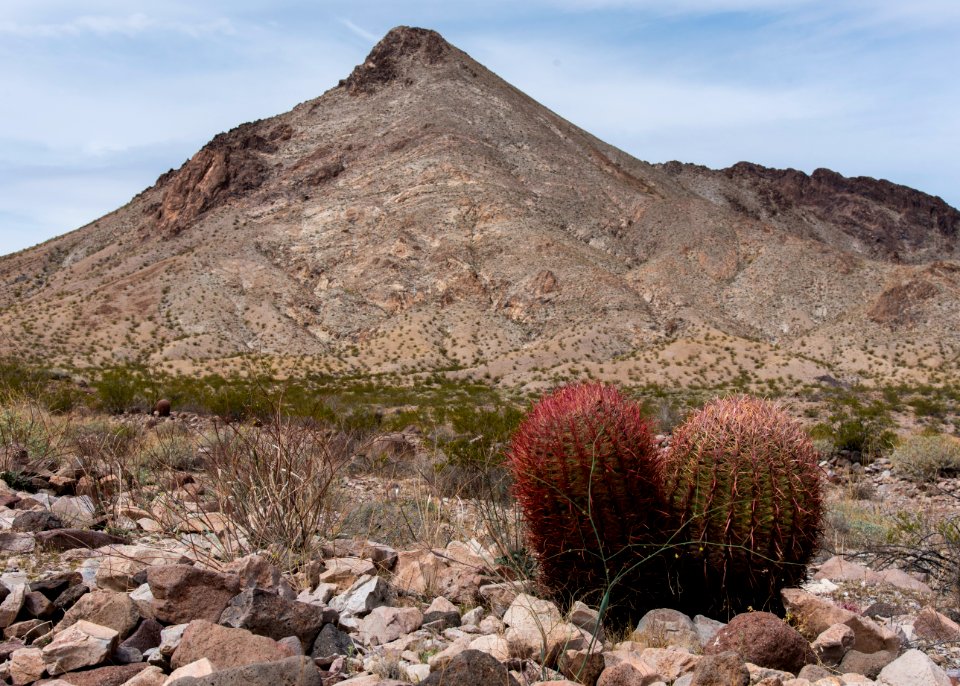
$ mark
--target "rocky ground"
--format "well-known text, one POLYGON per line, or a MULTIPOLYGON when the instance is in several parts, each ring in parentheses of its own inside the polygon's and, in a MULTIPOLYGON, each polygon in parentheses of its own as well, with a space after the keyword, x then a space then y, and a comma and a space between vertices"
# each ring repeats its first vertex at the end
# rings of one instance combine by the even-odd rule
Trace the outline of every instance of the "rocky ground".
MULTIPOLYGON (((668 608, 648 612, 631 631, 612 636, 599 625, 597 609, 578 603, 566 613, 537 595, 532 583, 511 580, 490 551, 477 541, 452 541, 441 549, 420 545, 404 551, 362 539, 340 539, 324 546, 323 555, 295 573, 283 573, 264 554, 219 560, 195 533, 168 538, 150 530, 151 512, 128 510, 126 515, 135 525, 121 536, 94 529, 92 499, 84 496, 5 490, 0 491, 0 545, 6 557, 0 588, 0 623, 6 639, 0 647, 0 677, 11 684, 178 684, 349 684, 371 686, 410 684, 584 684, 604 686, 670 684, 676 686, 881 684, 889 686, 960 683, 960 628, 939 596, 918 576, 893 568, 876 571, 837 555, 818 565, 806 587, 782 592, 789 622, 761 611, 736 616, 726 625, 703 616, 689 617, 668 608)), ((871 470, 879 483, 892 479, 880 466, 871 470)), ((830 466, 834 478, 847 466, 830 466)))

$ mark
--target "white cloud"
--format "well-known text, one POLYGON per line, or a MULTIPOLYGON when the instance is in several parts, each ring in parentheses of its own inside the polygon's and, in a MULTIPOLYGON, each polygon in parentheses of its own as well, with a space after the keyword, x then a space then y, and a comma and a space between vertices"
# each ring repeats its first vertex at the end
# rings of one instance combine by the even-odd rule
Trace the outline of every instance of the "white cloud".
POLYGON ((117 35, 131 37, 150 32, 162 32, 177 33, 196 38, 212 34, 231 35, 236 32, 231 22, 226 17, 200 23, 184 22, 174 22, 157 19, 141 12, 122 16, 100 15, 81 15, 64 22, 50 23, 36 23, 12 21, 0 21, 0 34, 24 38, 46 38, 53 39, 86 35, 101 36, 117 35))
POLYGON ((347 19, 340 19, 341 23, 355 35, 363 39, 372 43, 376 43, 382 37, 364 29, 347 19))

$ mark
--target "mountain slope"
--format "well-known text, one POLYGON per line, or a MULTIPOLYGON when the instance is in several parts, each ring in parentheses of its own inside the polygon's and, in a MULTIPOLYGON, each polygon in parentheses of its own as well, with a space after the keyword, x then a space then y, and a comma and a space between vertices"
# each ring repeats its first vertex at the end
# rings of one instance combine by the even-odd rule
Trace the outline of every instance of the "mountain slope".
POLYGON ((124 207, 72 233, 0 261, 0 316, 5 350, 79 364, 214 360, 241 353, 263 353, 332 369, 397 370, 466 368, 520 382, 589 370, 601 376, 682 379, 693 365, 716 381, 743 371, 746 360, 757 374, 809 377, 826 372, 904 374, 926 355, 927 364, 954 360, 960 339, 959 213, 940 200, 894 184, 819 170, 812 175, 742 164, 718 171, 677 163, 649 165, 607 145, 539 105, 430 31, 401 27, 390 32, 346 79, 328 92, 277 117, 246 124, 219 136, 124 207))

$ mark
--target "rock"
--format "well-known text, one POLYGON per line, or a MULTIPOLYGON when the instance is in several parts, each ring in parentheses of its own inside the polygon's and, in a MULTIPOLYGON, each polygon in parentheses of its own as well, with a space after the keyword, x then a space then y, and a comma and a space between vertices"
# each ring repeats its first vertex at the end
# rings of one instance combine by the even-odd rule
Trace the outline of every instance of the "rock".
POLYGON ((32 552, 36 545, 34 535, 30 533, 0 532, 0 551, 7 553, 20 554, 32 552))
POLYGON ((321 548, 325 558, 348 557, 367 559, 373 562, 377 568, 383 571, 389 571, 393 569, 398 559, 398 552, 392 547, 371 541, 359 539, 339 539, 326 544, 321 548))
POLYGON ((361 640, 368 645, 382 645, 414 631, 422 625, 423 617, 418 609, 409 607, 391 607, 384 606, 373 609, 362 621, 359 628, 361 640))
POLYGON ((431 624, 439 621, 441 630, 447 628, 460 626, 461 622, 461 617, 457 607, 448 600, 442 596, 435 599, 428 608, 424 611, 423 624, 431 624))
POLYGON ((103 559, 97 572, 97 586, 123 592, 127 592, 142 584, 144 580, 139 575, 145 570, 161 566, 189 566, 190 560, 176 551, 160 549, 147 546, 133 545, 129 546, 112 546, 108 548, 109 554, 103 559))
POLYGON ((719 653, 705 656, 697 663, 689 686, 748 686, 750 682, 750 673, 739 654, 733 651, 719 653))
POLYGON ((296 636, 306 648, 311 646, 322 626, 338 620, 338 613, 334 610, 286 599, 274 593, 258 588, 252 588, 244 591, 234 597, 223 611, 219 619, 219 623, 229 627, 246 629, 254 633, 278 640, 288 636, 296 636))
POLYGON ((5 639, 19 639, 25 643, 29 643, 52 630, 52 625, 49 621, 45 621, 37 619, 31 619, 12 624, 2 631, 5 639))
POLYGON ((31 582, 28 587, 30 592, 39 592, 53 602, 67 587, 82 583, 82 576, 76 572, 68 572, 59 574, 43 579, 31 582))
POLYGON ((651 666, 658 675, 671 682, 688 672, 692 672, 700 659, 700 656, 692 654, 683 649, 648 648, 643 650, 640 656, 642 661, 651 666))
POLYGON ((332 558, 324 561, 326 568, 318 577, 318 583, 335 583, 341 591, 348 589, 362 576, 372 576, 376 574, 376 566, 369 560, 349 557, 347 558, 332 558))
POLYGON ((580 601, 575 601, 569 612, 569 621, 590 634, 597 636, 599 640, 603 641, 602 631, 599 624, 599 612, 584 603, 580 601))
POLYGON ((78 600, 89 592, 89 588, 85 584, 82 583, 67 587, 54 601, 54 608, 66 611, 75 604, 78 600))
POLYGON ((160 640, 158 651, 161 655, 168 658, 172 656, 175 651, 179 646, 183 636, 190 624, 180 624, 171 626, 161 629, 160 640))
POLYGON ((232 562, 226 567, 225 572, 236 574, 240 581, 240 588, 243 590, 256 588, 272 592, 286 599, 291 600, 295 599, 296 595, 289 583, 284 578, 279 569, 265 558, 259 555, 247 555, 232 562))
POLYGON ((116 665, 101 667, 86 671, 69 673, 62 676, 62 680, 74 686, 124 686, 132 679, 149 667, 141 663, 137 664, 116 665))
POLYGON ((38 532, 59 529, 64 527, 63 521, 55 514, 47 510, 31 510, 20 512, 14 519, 11 527, 13 531, 20 532, 38 532))
POLYGON ((206 658, 201 658, 192 662, 183 665, 173 670, 168 678, 164 681, 164 686, 169 686, 183 680, 190 678, 207 676, 214 673, 216 669, 211 661, 206 658))
POLYGON ((585 686, 594 686, 605 667, 604 655, 600 652, 583 650, 565 650, 560 655, 557 663, 559 671, 570 680, 585 686))
POLYGON ((934 595, 933 590, 925 583, 915 578, 908 573, 902 570, 894 568, 890 568, 877 573, 876 574, 878 581, 896 587, 896 588, 930 596, 934 595))
POLYGON ((702 615, 696 615, 693 620, 700 642, 701 646, 705 646, 711 642, 718 631, 727 625, 722 622, 712 619, 702 615))
POLYGON ((338 629, 335 624, 331 623, 322 627, 312 647, 311 655, 318 664, 325 667, 331 664, 336 657, 350 655, 356 650, 352 639, 348 634, 338 629))
POLYGON ((951 678, 925 654, 919 650, 911 649, 889 664, 881 670, 877 678, 877 682, 886 686, 952 686, 951 678))
POLYGON ((124 686, 162 686, 166 680, 167 676, 158 666, 147 666, 145 669, 121 685, 124 686))
POLYGON ((596 682, 596 686, 651 686, 660 681, 659 675, 655 674, 652 670, 647 671, 639 668, 629 663, 622 663, 614 666, 605 668, 596 682))
POLYGON ((95 549, 109 545, 125 544, 126 540, 120 537, 103 532, 87 529, 65 528, 40 532, 35 536, 38 546, 47 551, 63 551, 80 548, 89 549, 95 549))
POLYGON ((518 595, 526 590, 525 585, 521 583, 513 581, 481 585, 478 592, 480 597, 497 617, 502 617, 506 611, 514 601, 518 595))
POLYGON ((809 664, 803 667, 797 675, 797 677, 813 682, 823 678, 828 678, 832 676, 832 672, 829 670, 819 665, 809 664))
MULTIPOLYGON (((501 661, 505 661, 511 657, 513 652, 509 641, 501 635, 490 634, 475 638, 460 650, 455 653, 461 652, 466 649, 477 650, 488 654, 501 661)), ((448 656, 452 658, 453 654, 448 656)))
POLYGON ((263 636, 257 636, 246 630, 224 627, 217 625, 205 620, 195 620, 188 625, 171 659, 171 666, 175 669, 205 657, 209 658, 216 669, 226 669, 239 666, 282 659, 289 656, 274 640, 263 636))
POLYGON ((40 619, 46 619, 50 617, 55 613, 56 609, 54 605, 46 596, 39 592, 34 591, 30 591, 25 594, 23 609, 31 616, 40 619))
POLYGON ((177 624, 199 619, 217 622, 230 601, 239 591, 239 578, 235 575, 222 574, 188 565, 177 564, 152 567, 147 571, 147 582, 154 597, 153 606, 155 616, 158 621, 177 624))
POLYGON ((851 648, 845 655, 838 668, 841 673, 857 673, 875 679, 882 669, 897 658, 897 653, 890 651, 879 651, 872 653, 864 653, 851 648))
POLYGON ((88 622, 84 620, 79 620, 54 636, 52 641, 41 650, 48 674, 54 676, 86 667, 98 665, 108 658, 116 647, 119 636, 118 632, 113 629, 88 622))
POLYGON ((9 593, 0 604, 0 628, 5 628, 14 623, 24 603, 26 592, 26 586, 22 584, 15 584, 9 589, 9 593))
POLYGON ((421 682, 421 686, 446 686, 452 684, 460 686, 519 686, 517 681, 502 663, 486 653, 474 650, 466 650, 451 659, 443 668, 432 672, 428 677, 421 682))
POLYGON ((871 584, 877 582, 877 574, 863 565, 847 560, 841 556, 833 556, 821 565, 819 571, 812 577, 816 580, 828 579, 835 581, 862 582, 871 584))
POLYGON ((381 578, 377 576, 364 575, 359 578, 343 593, 331 599, 329 606, 341 614, 350 617, 361 617, 375 608, 386 604, 390 591, 389 585, 381 578))
POLYGON ((170 686, 234 686, 240 684, 247 686, 323 686, 321 675, 310 659, 302 656, 295 656, 278 661, 254 664, 216 671, 210 675, 195 677, 183 677, 170 682, 170 686))
POLYGON ((143 620, 132 634, 122 642, 121 646, 136 649, 142 653, 151 648, 159 647, 161 640, 161 633, 164 627, 151 617, 143 620))
POLYGON ((825 630, 812 642, 811 647, 814 653, 822 664, 833 667, 839 665, 847 651, 853 646, 855 638, 853 630, 845 624, 835 624, 825 630))
MULTIPOLYGON (((452 601, 465 604, 474 602, 481 587, 487 580, 477 567, 453 561, 447 551, 420 550, 399 552, 397 561, 391 581, 392 585, 402 592, 418 595, 444 596, 452 601)), ((456 549, 456 553, 464 552, 456 549)))
MULTIPOLYGON (((461 626, 469 626, 478 627, 481 621, 484 619, 485 611, 483 607, 475 607, 462 615, 461 622, 461 626)), ((505 612, 506 606, 503 611, 505 612)), ((502 611, 500 617, 503 614, 502 611)))
POLYGON ((854 649, 866 653, 870 653, 882 650, 899 651, 900 641, 894 632, 878 624, 869 618, 861 616, 835 605, 831 602, 799 589, 782 589, 781 594, 787 612, 794 617, 806 636, 811 640, 834 624, 845 624, 853 629, 855 636, 854 649))
POLYGON ((320 606, 326 606, 338 591, 338 587, 334 584, 320 583, 312 590, 302 590, 296 597, 297 601, 320 606))
POLYGON ((70 608, 55 628, 57 632, 61 631, 81 620, 102 626, 109 627, 118 633, 121 639, 126 637, 130 634, 140 621, 140 615, 135 605, 128 595, 109 591, 96 591, 84 595, 70 608))
POLYGON ((960 625, 931 607, 925 607, 917 616, 913 625, 914 633, 921 638, 941 642, 954 642, 960 640, 960 625))
POLYGON ((781 596, 786 610, 795 620, 802 629, 804 634, 811 640, 831 626, 839 623, 846 624, 855 614, 839 607, 830 601, 819 597, 800 589, 788 589, 781 590, 781 596))
POLYGON ((714 639, 705 649, 705 654, 710 655, 731 651, 735 651, 746 661, 762 667, 796 673, 806 664, 815 662, 816 658, 806 640, 795 630, 773 614, 765 612, 752 612, 737 615, 722 629, 718 632, 714 639))
POLYGON ((632 634, 630 640, 639 644, 644 647, 657 648, 666 648, 671 646, 682 647, 694 652, 699 652, 703 648, 694 622, 684 613, 671 609, 656 609, 648 612, 642 617, 636 629, 632 634))
POLYGON ((44 673, 46 669, 41 650, 36 648, 21 648, 13 652, 10 656, 9 674, 13 684, 18 685, 29 684, 40 679, 44 673))
POLYGON ((49 509, 60 518, 67 526, 84 529, 93 525, 96 521, 96 509, 92 499, 87 495, 81 496, 65 496, 56 499, 49 509))

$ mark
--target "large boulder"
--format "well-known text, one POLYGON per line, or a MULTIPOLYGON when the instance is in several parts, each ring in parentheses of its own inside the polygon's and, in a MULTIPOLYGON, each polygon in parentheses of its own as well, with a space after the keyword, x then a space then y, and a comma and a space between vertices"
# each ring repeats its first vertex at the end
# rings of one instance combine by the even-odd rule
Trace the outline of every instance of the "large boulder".
POLYGON ((885 686, 951 686, 952 682, 949 676, 924 653, 915 649, 908 651, 882 669, 877 678, 877 682, 885 686))
POLYGON ((361 640, 368 645, 380 645, 388 643, 416 630, 422 625, 423 617, 418 609, 410 607, 391 607, 383 606, 374 609, 360 623, 359 632, 361 640))
POLYGON ((735 616, 724 628, 720 630, 704 651, 706 655, 714 655, 733 650, 746 661, 762 667, 796 673, 806 664, 816 662, 816 658, 810 646, 800 633, 785 623, 775 615, 765 612, 751 612, 735 616))
POLYGON ((695 623, 685 614, 676 610, 663 608, 649 611, 642 617, 636 629, 632 634, 630 640, 644 647, 655 648, 665 648, 673 646, 685 648, 693 652, 700 652, 703 647, 695 623))

